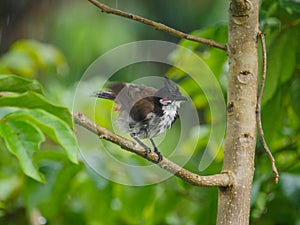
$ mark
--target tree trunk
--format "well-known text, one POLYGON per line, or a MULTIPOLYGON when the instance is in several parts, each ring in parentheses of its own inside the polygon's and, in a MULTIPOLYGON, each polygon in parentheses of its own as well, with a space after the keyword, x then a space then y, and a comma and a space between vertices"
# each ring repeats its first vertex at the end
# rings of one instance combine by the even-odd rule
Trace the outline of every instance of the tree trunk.
POLYGON ((218 214, 217 225, 244 225, 249 224, 250 203, 252 182, 254 171, 254 160, 256 141, 256 111, 257 93, 258 61, 257 38, 259 30, 258 19, 258 14, 259 0, 230 0, 229 5, 228 52, 229 62, 228 94, 227 111, 227 133, 225 143, 223 171, 231 172, 235 178, 234 185, 229 188, 219 188, 218 214))

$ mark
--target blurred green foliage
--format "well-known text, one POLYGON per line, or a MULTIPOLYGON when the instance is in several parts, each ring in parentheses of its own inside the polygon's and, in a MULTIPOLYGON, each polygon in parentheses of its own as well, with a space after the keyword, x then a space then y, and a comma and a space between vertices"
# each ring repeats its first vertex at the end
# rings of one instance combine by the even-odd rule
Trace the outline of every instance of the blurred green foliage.
POLYGON ((6 73, 17 74, 23 76, 32 78, 38 75, 40 71, 49 71, 53 68, 55 73, 61 73, 67 69, 66 61, 64 55, 55 47, 51 45, 39 43, 38 41, 32 40, 19 40, 12 45, 7 53, 2 56, 0 60, 0 69, 2 73, 6 73))
MULTIPOLYGON (((140 24, 101 13, 86 1, 63 2, 58 8, 51 7, 47 15, 47 26, 43 26, 44 41, 40 42, 33 39, 22 39, 15 42, 0 58, 0 152, 0 225, 29 224, 37 210, 49 224, 81 224, 150 224, 172 225, 181 224, 215 224, 217 205, 217 189, 194 187, 176 178, 171 178, 159 184, 138 187, 126 186, 108 180, 98 174, 80 158, 80 163, 76 165, 77 147, 73 136, 70 109, 72 109, 75 88, 86 68, 96 57, 121 44, 145 38, 153 38, 175 41, 199 54, 216 76, 226 97, 227 57, 223 51, 184 40, 179 40, 140 24)), ((268 58, 268 72, 262 108, 262 118, 265 135, 276 160, 281 177, 278 186, 273 183, 270 163, 259 141, 257 147, 256 166, 252 197, 251 224, 272 225, 295 225, 300 223, 300 117, 300 47, 298 43, 300 29, 299 4, 296 0, 263 0, 261 4, 260 17, 261 30, 266 33, 268 58)), ((223 1, 190 1, 175 3, 170 1, 136 2, 127 5, 124 1, 111 1, 110 5, 155 19, 196 35, 226 43, 227 35, 226 22, 222 21, 226 15, 223 1)), ((198 165, 209 137, 210 123, 209 107, 205 96, 188 76, 175 68, 149 64, 138 64, 120 71, 111 79, 130 81, 144 74, 167 75, 181 84, 188 92, 198 110, 201 123, 199 136, 190 130, 191 139, 197 139, 197 149, 194 154, 189 151, 189 140, 183 144, 183 157, 194 156, 184 167, 198 173, 198 165)), ((106 147, 113 156, 134 165, 149 165, 143 159, 122 151, 112 144, 105 142, 100 143, 96 137, 88 133, 83 133, 85 141, 79 145, 102 157, 101 144, 106 147)), ((97 89, 96 84, 104 79, 99 75, 98 80, 84 81, 85 89, 81 95, 77 110, 92 116, 88 94, 97 89)), ((106 101, 98 101, 96 105, 97 114, 95 120, 104 126, 113 129, 112 105, 106 101)), ((142 179, 137 170, 121 171, 104 160, 99 167, 113 176, 126 176, 125 179, 142 179)), ((180 125, 176 123, 161 145, 161 149, 171 149, 180 132, 180 125)), ((212 174, 221 171, 222 157, 221 151, 212 165, 201 174, 212 174)), ((175 51, 173 58, 181 54, 175 51)), ((83 132, 77 127, 76 133, 83 132)), ((154 169, 153 174, 161 172, 154 169)))

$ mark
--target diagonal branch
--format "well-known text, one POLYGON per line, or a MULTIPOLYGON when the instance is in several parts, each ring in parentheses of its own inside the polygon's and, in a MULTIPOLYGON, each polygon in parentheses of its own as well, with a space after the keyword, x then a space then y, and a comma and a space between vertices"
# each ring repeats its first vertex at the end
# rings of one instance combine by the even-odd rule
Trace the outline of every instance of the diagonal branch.
MULTIPOLYGON (((229 173, 225 173, 212 175, 208 176, 201 176, 197 174, 191 172, 183 168, 171 161, 164 157, 158 164, 157 162, 158 158, 157 154, 150 152, 146 158, 148 160, 156 164, 163 169, 171 173, 185 181, 192 184, 196 186, 202 186, 213 187, 211 186, 220 187, 225 187, 233 185, 234 180, 233 176, 229 173)), ((145 149, 136 143, 118 135, 94 123, 81 113, 77 113, 73 112, 73 116, 75 123, 85 128, 95 134, 99 136, 100 139, 104 139, 116 144, 120 146, 121 148, 141 156, 144 157, 145 149)))
POLYGON ((273 172, 275 177, 274 179, 277 184, 279 179, 279 174, 276 167, 275 160, 265 140, 264 136, 264 132, 262 127, 261 114, 261 102, 263 94, 266 76, 266 70, 267 60, 266 49, 265 38, 264 34, 261 32, 257 35, 259 35, 261 42, 262 46, 263 62, 262 75, 260 88, 258 98, 257 100, 256 117, 257 122, 258 130, 264 149, 268 156, 271 162, 273 172))
POLYGON ((212 40, 199 37, 188 34, 175 29, 168 26, 140 16, 122 11, 108 6, 95 0, 87 0, 90 2, 100 9, 104 12, 111 14, 117 15, 123 17, 137 21, 153 27, 158 30, 161 30, 169 33, 175 36, 189 40, 204 44, 221 49, 226 51, 227 49, 226 45, 220 43, 212 40))

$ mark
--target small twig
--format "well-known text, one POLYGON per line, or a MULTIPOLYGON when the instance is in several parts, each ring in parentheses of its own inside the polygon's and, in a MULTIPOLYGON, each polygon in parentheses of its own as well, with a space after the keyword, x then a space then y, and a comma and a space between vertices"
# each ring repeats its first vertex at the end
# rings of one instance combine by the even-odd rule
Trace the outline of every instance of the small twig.
POLYGON ((275 178, 274 179, 277 184, 279 180, 279 174, 276 166, 275 159, 272 154, 268 146, 264 137, 264 132, 262 127, 261 114, 261 102, 263 94, 266 76, 267 62, 266 46, 265 42, 265 38, 264 34, 261 32, 257 35, 259 35, 261 42, 262 47, 263 63, 262 75, 260 88, 258 97, 257 102, 256 113, 256 117, 258 128, 258 130, 264 149, 268 156, 271 162, 272 166, 272 170, 274 174, 275 178))
POLYGON ((168 26, 140 16, 122 11, 108 6, 95 0, 87 0, 90 2, 100 9, 104 12, 111 14, 117 15, 123 17, 137 21, 151 26, 158 30, 161 30, 169 33, 175 36, 189 40, 204 44, 221 49, 226 51, 227 49, 226 45, 220 43, 212 40, 199 37, 188 34, 175 29, 168 26))
MULTIPOLYGON (((233 185, 234 180, 233 176, 229 173, 225 173, 217 174, 209 176, 201 176, 197 174, 191 172, 181 167, 175 163, 169 160, 165 157, 157 164, 158 157, 156 153, 150 152, 146 158, 148 160, 156 164, 163 169, 171 173, 185 181, 192 184, 196 186, 206 186, 225 187, 233 185)), ((134 153, 143 157, 144 157, 145 153, 145 149, 141 146, 134 142, 118 135, 94 123, 81 113, 77 113, 73 112, 73 116, 75 123, 87 129, 93 133, 99 136, 99 138, 107 140, 120 146, 121 148, 134 153)))
POLYGON ((35 208, 36 209, 34 209, 31 211, 29 217, 30 215, 30 225, 41 225, 46 223, 46 219, 42 216, 40 211, 39 210, 35 208))

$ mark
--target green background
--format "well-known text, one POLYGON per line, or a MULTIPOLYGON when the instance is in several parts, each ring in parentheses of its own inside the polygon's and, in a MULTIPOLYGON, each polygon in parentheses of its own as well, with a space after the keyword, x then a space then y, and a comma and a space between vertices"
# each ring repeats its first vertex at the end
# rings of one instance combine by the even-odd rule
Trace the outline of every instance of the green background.
MULTIPOLYGON (((217 205, 217 188, 206 188, 194 187, 174 177, 155 185, 136 187, 121 185, 105 179, 85 164, 81 157, 77 160, 77 149, 72 130, 71 113, 75 88, 87 68, 97 57, 122 44, 140 40, 162 40, 178 43, 195 51, 208 65, 218 80, 225 97, 227 89, 227 60, 225 52, 178 38, 137 22, 104 13, 86 1, 24 0, 17 1, 3 0, 0 9, 0 55, 0 205, 0 225, 33 224, 30 220, 39 218, 55 225, 137 224, 174 225, 215 224, 217 205)), ((263 0, 260 4, 260 28, 266 35, 268 61, 266 86, 262 104, 262 121, 267 142, 275 157, 280 175, 279 185, 274 183, 270 163, 259 140, 257 144, 251 206, 251 224, 270 225, 300 225, 300 219, 300 67, 300 4, 295 0, 263 0)), ((157 1, 118 0, 104 2, 113 7, 152 19, 188 33, 226 43, 227 37, 227 1, 220 0, 182 1, 157 1)), ((150 74, 161 76, 167 75, 186 89, 197 109, 201 125, 201 133, 190 137, 197 140, 197 148, 192 153, 189 147, 189 140, 184 143, 183 151, 190 160, 184 167, 198 174, 198 165, 209 137, 211 119, 209 106, 204 94, 186 74, 169 66, 152 63, 140 63, 124 68, 112 76, 111 80, 131 81, 150 74)), ((104 146, 116 158, 137 165, 148 165, 144 159, 132 155, 105 141, 100 141, 93 134, 85 133, 86 138, 80 146, 100 154, 104 146), (99 145, 91 144, 90 139, 99 145)), ((96 107, 98 112, 95 119, 99 124, 112 130, 111 112, 112 103, 100 101, 96 107)), ((85 91, 75 109, 90 117, 94 114, 87 104, 92 85, 87 82, 85 91)), ((168 133, 161 149, 171 149, 180 132, 180 124, 176 123, 168 133)), ((221 150, 215 160, 201 175, 213 174, 221 171, 223 155, 221 150)), ((100 168, 114 176, 121 176, 123 172, 102 161, 100 168)), ((129 170, 126 175, 130 178, 143 179, 136 170, 129 170)), ((181 57, 180 52, 175 52, 173 58, 181 57)), ((82 132, 78 127, 76 133, 82 132)), ((159 173, 160 169, 152 172, 159 173)))

